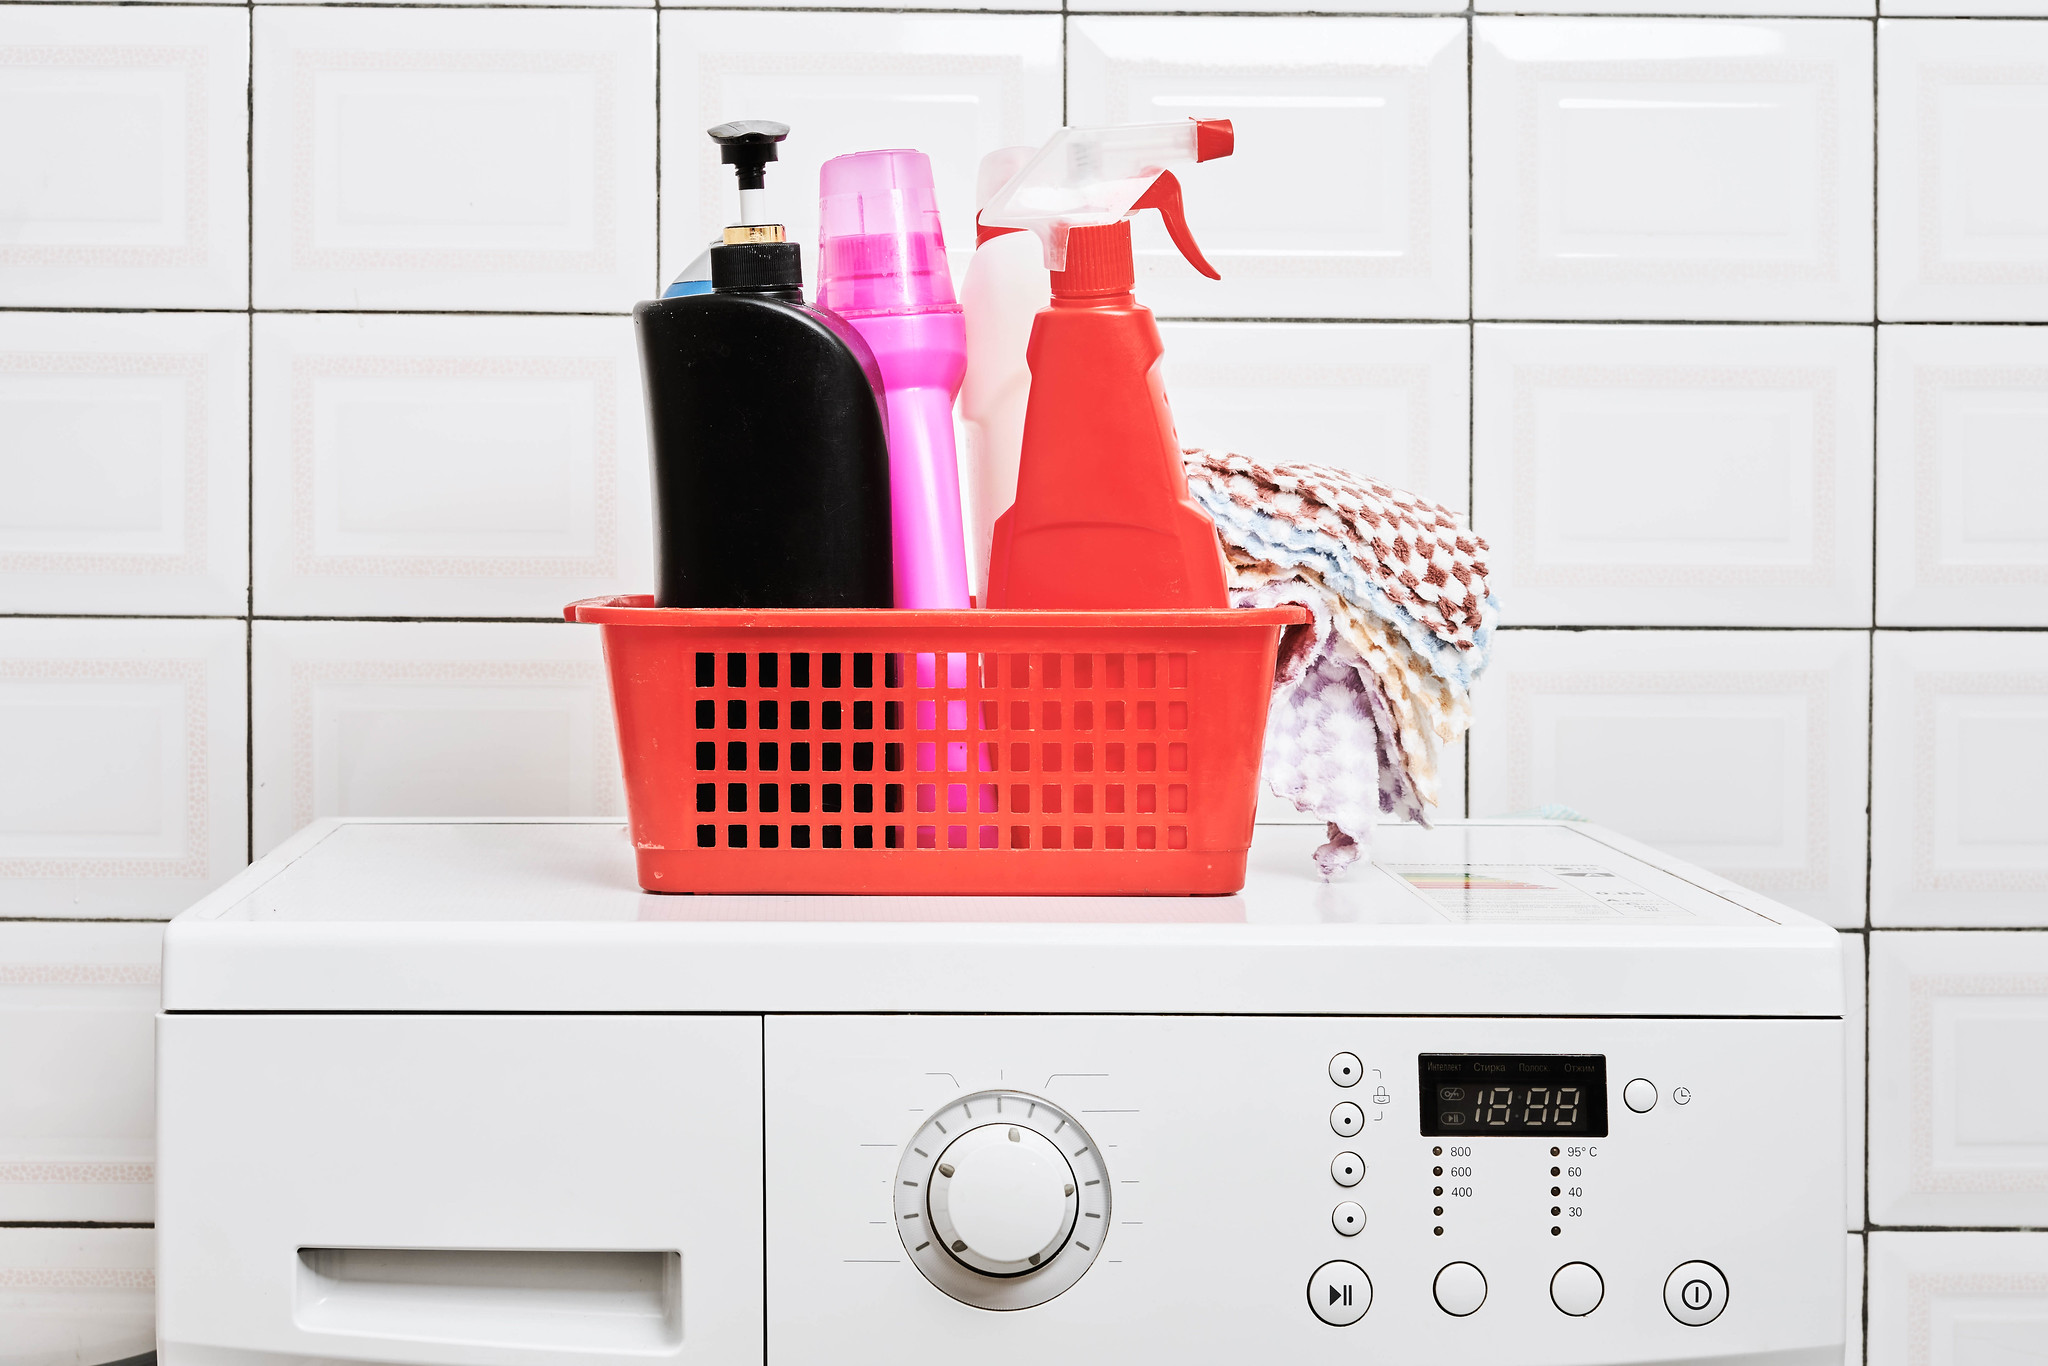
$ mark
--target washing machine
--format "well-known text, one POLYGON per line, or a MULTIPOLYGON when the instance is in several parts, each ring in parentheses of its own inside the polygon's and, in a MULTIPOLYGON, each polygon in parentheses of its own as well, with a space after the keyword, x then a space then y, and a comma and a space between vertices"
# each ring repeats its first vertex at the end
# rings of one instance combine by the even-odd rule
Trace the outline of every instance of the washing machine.
POLYGON ((341 821, 314 824, 167 927, 159 1040, 159 1335, 162 1366, 797 1366, 1428 1363, 1432 1366, 1837 1365, 1844 1342, 1844 1041, 1838 936, 1795 911, 1590 824, 1497 821, 1380 829, 1370 862, 1326 883, 1310 861, 1320 828, 1261 826, 1242 894, 1215 898, 710 897, 643 894, 620 820, 341 821))

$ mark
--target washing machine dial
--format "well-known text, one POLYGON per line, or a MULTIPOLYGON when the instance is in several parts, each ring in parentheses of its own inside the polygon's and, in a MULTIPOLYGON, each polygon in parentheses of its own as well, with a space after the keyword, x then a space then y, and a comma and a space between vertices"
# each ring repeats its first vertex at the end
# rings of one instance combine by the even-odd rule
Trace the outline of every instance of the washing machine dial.
POLYGON ((1074 1284, 1099 1253, 1110 1222, 1110 1193, 1106 1170, 1092 1138, 1072 1114, 1045 1099, 1022 1092, 1001 1090, 974 1093, 954 1101, 928 1118, 904 1150, 897 1174, 895 1207, 897 1229, 914 1265, 938 1288, 963 1303, 999 1310, 1026 1308, 1047 1301, 1074 1284))

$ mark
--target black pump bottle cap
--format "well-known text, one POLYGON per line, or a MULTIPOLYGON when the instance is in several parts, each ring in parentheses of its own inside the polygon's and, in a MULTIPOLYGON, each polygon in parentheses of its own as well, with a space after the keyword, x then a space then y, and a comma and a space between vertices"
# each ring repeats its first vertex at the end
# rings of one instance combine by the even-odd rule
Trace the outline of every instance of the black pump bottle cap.
POLYGON ((802 275, 799 244, 787 242, 762 242, 717 246, 710 250, 712 286, 715 293, 793 293, 793 297, 801 298, 802 275))
POLYGON ((740 190, 759 190, 765 187, 765 163, 779 159, 776 145, 787 138, 789 125, 767 120, 736 120, 717 125, 707 130, 708 134, 721 148, 722 163, 735 166, 740 190))

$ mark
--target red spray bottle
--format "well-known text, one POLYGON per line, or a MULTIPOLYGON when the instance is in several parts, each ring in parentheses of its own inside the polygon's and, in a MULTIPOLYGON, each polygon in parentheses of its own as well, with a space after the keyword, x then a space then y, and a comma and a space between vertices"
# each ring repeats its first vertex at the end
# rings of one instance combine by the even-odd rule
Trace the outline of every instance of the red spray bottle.
POLYGON ((1178 250, 1205 276, 1219 278, 1187 231, 1179 182, 1168 167, 1230 155, 1235 135, 1228 120, 1062 130, 982 209, 982 228, 1024 229, 1039 235, 1052 281, 1052 300, 1035 319, 1027 354, 1032 375, 1013 505, 995 522, 986 601, 989 607, 1054 609, 1225 608, 1227 569, 1213 523, 1189 496, 1178 441, 1159 370, 1162 345, 1151 311, 1136 301, 1129 218, 1140 209, 1158 209, 1178 250))

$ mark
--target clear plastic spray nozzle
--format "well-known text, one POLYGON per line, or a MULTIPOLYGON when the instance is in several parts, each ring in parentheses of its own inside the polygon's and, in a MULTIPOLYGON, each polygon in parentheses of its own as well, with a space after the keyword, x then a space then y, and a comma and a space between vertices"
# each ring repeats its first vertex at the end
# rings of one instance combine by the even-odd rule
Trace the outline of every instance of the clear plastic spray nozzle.
POLYGON ((1048 270, 1065 270, 1067 234, 1071 228, 1117 223, 1139 208, 1160 208, 1176 243, 1203 272, 1214 277, 1179 217, 1179 193, 1148 195, 1171 167, 1229 156, 1234 148, 1234 132, 1228 119, 1189 119, 1172 122, 1096 128, 1063 128, 990 199, 979 217, 983 227, 1028 229, 1040 237, 1048 270))

